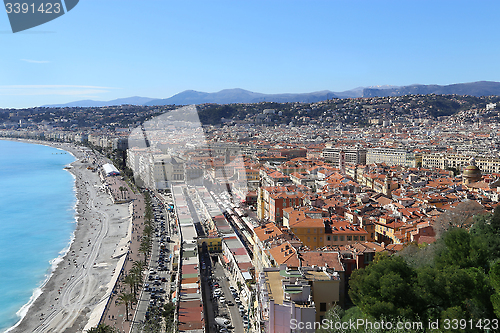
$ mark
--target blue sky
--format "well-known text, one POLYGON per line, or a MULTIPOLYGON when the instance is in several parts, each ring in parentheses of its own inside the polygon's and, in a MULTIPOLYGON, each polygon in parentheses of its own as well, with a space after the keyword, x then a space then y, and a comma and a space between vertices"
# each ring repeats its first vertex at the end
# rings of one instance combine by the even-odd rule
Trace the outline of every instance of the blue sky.
POLYGON ((263 93, 294 93, 324 90, 343 91, 362 86, 424 84, 447 84, 485 80, 500 81, 499 43, 500 21, 500 1, 457 1, 395 0, 391 1, 289 0, 201 0, 81 0, 73 10, 55 20, 23 32, 12 34, 6 12, 0 16, 0 108, 20 108, 88 99, 105 100, 135 96, 166 98, 188 89, 211 92, 229 88, 240 88, 263 93))

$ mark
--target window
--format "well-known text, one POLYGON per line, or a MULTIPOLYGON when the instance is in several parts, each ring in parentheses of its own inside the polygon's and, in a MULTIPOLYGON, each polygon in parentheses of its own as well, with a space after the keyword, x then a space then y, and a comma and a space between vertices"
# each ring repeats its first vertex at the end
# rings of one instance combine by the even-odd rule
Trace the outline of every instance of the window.
POLYGON ((358 236, 352 236, 354 237, 354 241, 357 241, 358 240, 358 236))
POLYGON ((320 312, 324 312, 327 311, 326 308, 326 303, 320 303, 320 312))
POLYGON ((310 229, 307 229, 307 233, 310 233, 310 229))
POLYGON ((307 237, 307 241, 310 242, 310 237, 307 237))
POLYGON ((365 241, 365 236, 360 236, 360 241, 365 241))
POLYGON ((333 236, 333 241, 336 241, 334 242, 338 241, 338 236, 333 236))
POLYGON ((331 240, 331 236, 327 236, 327 241, 330 241, 331 240))
POLYGON ((344 236, 340 236, 340 241, 344 241, 344 236))
POLYGON ((347 241, 352 241, 352 236, 348 235, 350 236, 347 236, 347 241))

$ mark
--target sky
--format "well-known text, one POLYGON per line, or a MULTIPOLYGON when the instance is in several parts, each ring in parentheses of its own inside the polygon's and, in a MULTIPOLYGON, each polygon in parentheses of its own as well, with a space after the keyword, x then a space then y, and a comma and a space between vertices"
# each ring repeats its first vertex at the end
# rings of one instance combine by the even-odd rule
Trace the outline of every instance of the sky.
POLYGON ((223 89, 240 88, 261 93, 304 93, 325 90, 339 92, 361 87, 382 85, 445 84, 480 81, 500 81, 499 43, 500 19, 500 1, 354 0, 179 0, 81 0, 75 8, 55 20, 22 32, 12 33, 6 11, 0 15, 0 108, 22 108, 90 99, 104 101, 134 96, 167 98, 188 89, 214 93, 223 89))

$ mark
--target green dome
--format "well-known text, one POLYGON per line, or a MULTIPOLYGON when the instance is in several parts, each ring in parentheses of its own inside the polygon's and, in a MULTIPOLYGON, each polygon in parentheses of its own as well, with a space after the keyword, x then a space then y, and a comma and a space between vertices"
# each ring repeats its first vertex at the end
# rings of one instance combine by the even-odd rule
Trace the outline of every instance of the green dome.
POLYGON ((466 176, 476 176, 481 175, 481 171, 477 166, 473 165, 468 165, 464 170, 463 175, 466 176))

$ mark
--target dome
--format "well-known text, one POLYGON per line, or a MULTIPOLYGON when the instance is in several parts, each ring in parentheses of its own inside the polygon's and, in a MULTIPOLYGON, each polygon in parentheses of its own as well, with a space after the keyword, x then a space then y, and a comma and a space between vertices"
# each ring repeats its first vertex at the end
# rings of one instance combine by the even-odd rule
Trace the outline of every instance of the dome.
POLYGON ((481 175, 481 171, 477 166, 473 165, 469 165, 464 169, 463 174, 465 176, 474 176, 481 175))
POLYGON ((465 184, 467 184, 479 181, 483 178, 482 177, 481 171, 475 164, 471 164, 464 168, 463 172, 463 176, 462 176, 464 185, 465 184))

